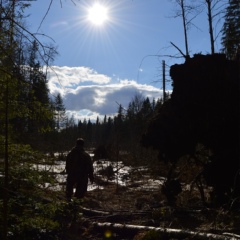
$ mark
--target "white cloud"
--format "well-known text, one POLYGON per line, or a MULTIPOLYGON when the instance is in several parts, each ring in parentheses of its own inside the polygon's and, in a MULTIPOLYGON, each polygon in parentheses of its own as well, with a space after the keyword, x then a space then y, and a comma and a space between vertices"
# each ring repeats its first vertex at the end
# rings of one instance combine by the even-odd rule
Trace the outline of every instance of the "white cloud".
POLYGON ((99 73, 87 67, 60 67, 54 66, 53 71, 52 69, 48 75, 48 83, 51 94, 56 95, 56 93, 60 93, 62 95, 67 113, 77 119, 83 119, 95 121, 98 116, 101 120, 105 116, 114 116, 116 113, 120 104, 125 108, 127 108, 129 103, 137 93, 141 93, 145 97, 153 98, 157 99, 162 97, 162 90, 153 86, 145 84, 140 84, 133 80, 123 79, 125 80, 120 80, 116 83, 111 77, 99 73))
POLYGON ((88 82, 92 82, 96 84, 106 84, 110 82, 111 78, 103 74, 100 74, 93 70, 89 68, 85 67, 71 67, 65 66, 61 67, 57 66, 54 66, 48 70, 48 77, 50 80, 50 84, 56 85, 59 86, 66 88, 72 88, 80 84, 82 84, 88 82))

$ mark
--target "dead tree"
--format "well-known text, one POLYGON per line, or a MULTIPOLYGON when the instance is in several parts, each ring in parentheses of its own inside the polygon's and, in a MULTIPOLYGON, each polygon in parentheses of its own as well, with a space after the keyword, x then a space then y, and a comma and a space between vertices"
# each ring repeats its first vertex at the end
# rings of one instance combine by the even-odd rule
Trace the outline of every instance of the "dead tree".
MULTIPOLYGON (((224 6, 226 5, 227 1, 223 0, 204 0, 205 3, 207 7, 207 11, 209 30, 210 38, 211 50, 211 54, 214 54, 215 52, 215 41, 218 35, 216 32, 216 38, 214 35, 214 30, 213 23, 215 22, 215 18, 217 17, 220 19, 222 18, 220 17, 224 14, 225 8, 224 6)), ((216 26, 219 22, 220 21, 216 21, 216 26)), ((219 32, 220 34, 220 31, 219 32)))
MULTIPOLYGON (((188 4, 186 0, 175 0, 176 4, 179 5, 180 8, 181 9, 176 11, 176 15, 173 17, 181 17, 182 19, 184 32, 185 50, 185 54, 181 53, 185 58, 187 58, 189 57, 189 53, 188 34, 188 30, 193 23, 194 17, 195 19, 200 12, 199 7, 200 6, 195 5, 193 1, 192 0, 190 4, 188 4)), ((170 44, 174 45, 173 43, 170 44)))

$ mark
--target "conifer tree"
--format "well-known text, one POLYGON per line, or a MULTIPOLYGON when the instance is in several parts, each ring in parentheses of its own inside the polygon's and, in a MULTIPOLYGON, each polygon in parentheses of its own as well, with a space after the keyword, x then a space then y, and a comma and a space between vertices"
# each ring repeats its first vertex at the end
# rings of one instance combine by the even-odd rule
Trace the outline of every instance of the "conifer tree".
POLYGON ((90 119, 89 119, 87 123, 86 136, 86 141, 88 144, 92 144, 93 136, 93 125, 90 119))
POLYGON ((47 127, 47 124, 51 118, 49 92, 49 90, 47 86, 47 82, 46 75, 43 71, 40 61, 39 52, 39 45, 35 39, 32 44, 28 47, 27 62, 27 66, 24 67, 28 70, 27 71, 24 77, 28 83, 29 89, 26 95, 26 102, 28 105, 29 112, 28 121, 28 132, 29 134, 37 136, 36 134, 40 133, 43 129, 47 127))
POLYGON ((55 98, 54 101, 55 117, 56 130, 59 131, 60 131, 60 129, 64 127, 66 124, 67 119, 65 109, 63 102, 63 100, 60 94, 61 93, 58 93, 55 98))
POLYGON ((93 139, 94 137, 94 142, 98 145, 100 143, 101 139, 101 124, 99 118, 100 117, 97 117, 96 122, 93 129, 94 129, 94 134, 93 139))
POLYGON ((222 37, 223 52, 226 53, 226 54, 229 59, 234 59, 238 53, 239 55, 240 53, 240 0, 229 0, 229 4, 227 8, 226 9, 225 20, 222 31, 223 34, 222 37))

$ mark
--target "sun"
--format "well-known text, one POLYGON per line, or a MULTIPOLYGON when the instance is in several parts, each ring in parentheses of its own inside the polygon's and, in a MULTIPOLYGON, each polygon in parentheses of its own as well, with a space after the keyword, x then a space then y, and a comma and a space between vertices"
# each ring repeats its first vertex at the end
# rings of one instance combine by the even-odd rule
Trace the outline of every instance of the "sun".
POLYGON ((97 25, 99 26, 104 24, 108 19, 108 9, 104 6, 99 3, 96 3, 88 9, 88 19, 92 24, 97 25))

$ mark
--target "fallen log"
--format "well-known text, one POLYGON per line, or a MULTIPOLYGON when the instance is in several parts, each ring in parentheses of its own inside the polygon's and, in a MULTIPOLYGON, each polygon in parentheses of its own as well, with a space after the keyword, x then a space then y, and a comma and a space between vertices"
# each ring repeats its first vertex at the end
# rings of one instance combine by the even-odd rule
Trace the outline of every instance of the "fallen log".
POLYGON ((217 234, 210 233, 200 232, 185 230, 174 229, 158 227, 135 225, 122 224, 112 223, 107 222, 103 223, 93 222, 92 225, 93 225, 93 229, 104 234, 107 231, 112 233, 112 235, 117 234, 123 236, 131 237, 135 236, 138 232, 143 231, 154 231, 158 232, 161 236, 162 238, 171 239, 169 238, 183 239, 191 237, 192 238, 197 239, 212 240, 210 239, 219 240, 235 240, 240 239, 240 238, 236 237, 217 234))
POLYGON ((137 217, 144 216, 150 213, 142 212, 131 212, 123 211, 123 212, 117 211, 116 213, 114 212, 106 212, 98 210, 89 209, 84 207, 81 207, 81 211, 84 216, 95 218, 95 222, 97 218, 98 219, 102 219, 104 221, 117 223, 118 222, 122 222, 131 220, 133 217, 137 217), (120 214, 118 213, 120 212, 120 214))
POLYGON ((107 216, 105 217, 118 216, 122 217, 131 216, 143 216, 149 214, 151 213, 147 211, 131 212, 127 211, 123 211, 117 210, 113 212, 110 212, 99 210, 90 209, 85 207, 80 207, 81 210, 84 215, 89 216, 107 216))
POLYGON ((106 216, 112 214, 109 212, 102 211, 100 210, 96 210, 90 209, 83 207, 81 207, 81 209, 82 213, 88 216, 104 216, 104 215, 106 216))

